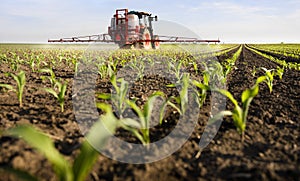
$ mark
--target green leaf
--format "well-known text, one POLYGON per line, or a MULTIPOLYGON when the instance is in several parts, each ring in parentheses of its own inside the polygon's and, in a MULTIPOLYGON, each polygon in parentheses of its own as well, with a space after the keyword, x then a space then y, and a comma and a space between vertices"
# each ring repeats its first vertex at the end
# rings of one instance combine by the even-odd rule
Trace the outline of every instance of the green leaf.
POLYGON ((176 84, 170 84, 166 85, 166 87, 172 88, 176 87, 176 84))
POLYGON ((203 80, 204 84, 208 85, 210 77, 209 72, 208 71, 204 71, 203 74, 203 80))
POLYGON ((259 88, 258 86, 254 86, 253 88, 244 90, 242 93, 242 98, 241 96, 242 100, 242 103, 246 102, 247 100, 254 97, 258 94, 259 88))
POLYGON ((145 116, 143 111, 137 106, 135 102, 128 100, 126 101, 129 106, 137 113, 139 118, 140 118, 141 123, 141 127, 144 128, 146 128, 145 121, 146 123, 145 118, 145 116))
POLYGON ((150 96, 144 107, 144 111, 145 121, 145 127, 142 128, 149 129, 149 124, 151 117, 152 109, 153 111, 154 102, 156 99, 156 98, 160 97, 160 95, 154 94, 150 96))
POLYGON ((181 108, 178 108, 175 104, 170 101, 169 101, 166 103, 178 111, 181 116, 183 114, 180 109, 181 108))
POLYGON ((127 93, 128 89, 128 83, 123 79, 121 79, 120 94, 120 105, 122 105, 126 98, 127 93))
POLYGON ((51 75, 54 74, 53 70, 49 68, 43 68, 45 69, 40 69, 39 72, 42 73, 50 73, 51 75))
POLYGON ((99 93, 101 94, 97 94, 97 97, 101 99, 107 100, 111 99, 111 94, 105 93, 99 93))
POLYGON ((24 140, 40 152, 53 164, 54 170, 57 174, 61 181, 62 180, 70 181, 74 178, 73 177, 70 165, 69 164, 60 153, 56 149, 51 139, 47 136, 41 132, 29 126, 18 126, 18 127, 10 129, 5 133, 9 134, 9 135, 22 138, 24 140))
POLYGON ((18 77, 18 79, 21 85, 24 85, 26 81, 25 72, 24 71, 20 71, 20 72, 17 77, 18 77))
POLYGON ((193 80, 193 83, 194 85, 202 90, 210 90, 210 87, 209 86, 199 82, 195 80, 193 80))
MULTIPOLYGON (((94 148, 97 148, 97 150, 102 149, 103 149, 105 145, 108 138, 112 136, 113 136, 118 125, 117 119, 114 115, 112 111, 110 111, 100 117, 99 121, 96 122, 92 127, 89 132, 87 136, 87 139, 94 148)), ((110 109, 104 108, 108 110, 110 109)))
POLYGON ((77 181, 81 181, 85 180, 86 176, 88 175, 90 171, 93 167, 93 165, 97 159, 99 155, 98 151, 96 150, 90 145, 88 141, 84 141, 81 147, 80 152, 80 153, 75 160, 73 166, 74 180, 77 181))
POLYGON ((272 75, 271 71, 267 71, 266 74, 268 77, 272 77, 272 75))
POLYGON ((178 104, 181 104, 181 101, 180 96, 176 97, 172 96, 171 95, 170 100, 174 99, 172 100, 176 100, 174 101, 178 104))
POLYGON ((110 81, 115 89, 116 89, 117 94, 119 94, 119 87, 117 85, 116 75, 114 73, 111 77, 111 80, 110 81))
POLYGON ((257 78, 256 83, 257 84, 259 84, 266 80, 268 78, 265 76, 261 76, 257 78))
POLYGON ((163 97, 166 95, 161 91, 157 91, 153 93, 152 96, 156 96, 155 95, 163 97))
POLYGON ((14 87, 8 84, 0 84, 0 87, 3 87, 10 90, 17 91, 13 88, 14 87))
POLYGON ((57 94, 53 89, 49 88, 44 88, 45 91, 51 94, 55 97, 58 98, 58 95, 57 94))
POLYGON ((62 84, 61 88, 60 86, 58 97, 62 100, 60 101, 64 101, 65 94, 67 87, 67 83, 63 83, 65 84, 62 84))
POLYGON ((100 109, 107 113, 112 112, 112 110, 111 106, 105 103, 96 103, 96 106, 100 109))
POLYGON ((141 124, 137 121, 133 119, 129 118, 124 118, 120 120, 124 125, 129 126, 135 128, 141 128, 141 124))
POLYGON ((147 142, 144 138, 139 132, 137 129, 127 126, 123 124, 121 124, 121 127, 130 132, 137 138, 138 138, 144 146, 145 144, 146 146, 147 142))
POLYGON ((218 92, 224 95, 231 100, 232 103, 236 106, 238 106, 238 102, 236 100, 230 92, 224 89, 217 89, 218 92))
POLYGON ((159 124, 163 124, 162 123, 164 116, 165 110, 167 106, 168 101, 169 100, 165 101, 160 110, 160 113, 159 124))

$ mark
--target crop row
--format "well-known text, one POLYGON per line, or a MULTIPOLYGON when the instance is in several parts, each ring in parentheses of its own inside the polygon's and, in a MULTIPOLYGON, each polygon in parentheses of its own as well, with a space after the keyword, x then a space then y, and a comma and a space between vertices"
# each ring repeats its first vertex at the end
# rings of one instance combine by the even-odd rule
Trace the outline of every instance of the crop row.
POLYGON ((280 65, 284 67, 282 68, 287 68, 296 70, 300 70, 300 63, 298 62, 287 62, 286 60, 277 58, 277 57, 264 53, 263 52, 251 47, 252 46, 246 46, 246 48, 257 54, 259 54, 259 55, 264 57, 270 60, 271 61, 275 62, 280 65))
MULTIPOLYGON (((90 143, 98 148, 102 148, 107 138, 118 129, 128 131, 146 146, 151 142, 150 129, 151 116, 157 99, 162 100, 159 109, 159 124, 163 123, 166 118, 164 114, 166 109, 173 109, 181 116, 188 114, 187 110, 190 103, 194 101, 199 109, 201 109, 209 92, 215 92, 225 96, 234 104, 233 110, 220 111, 208 120, 208 124, 212 124, 224 116, 231 116, 234 124, 241 135, 243 141, 250 104, 259 91, 259 86, 262 82, 267 84, 271 93, 274 76, 279 75, 278 70, 268 70, 264 68, 258 68, 265 73, 256 79, 256 83, 249 88, 244 90, 241 97, 241 102, 233 97, 232 93, 223 88, 226 81, 226 75, 232 71, 242 51, 242 46, 223 49, 223 54, 236 48, 236 52, 221 64, 212 57, 221 51, 211 52, 211 57, 197 53, 194 46, 186 52, 181 49, 171 48, 163 50, 148 51, 136 50, 117 50, 112 52, 91 50, 83 52, 82 50, 67 51, 57 50, 26 50, 9 51, 1 54, 1 63, 13 68, 6 75, 13 78, 16 83, 1 83, 0 87, 15 91, 22 107, 22 94, 26 86, 26 73, 31 71, 36 73, 52 87, 42 88, 57 99, 62 111, 64 111, 65 92, 68 87, 68 82, 56 76, 55 70, 64 66, 69 67, 77 77, 91 72, 100 76, 101 80, 108 81, 113 88, 112 92, 108 93, 98 92, 95 96, 99 101, 95 104, 102 112, 100 122, 95 123, 87 136, 90 143), (126 96, 128 94, 130 81, 124 77, 118 78, 118 71, 125 68, 129 73, 137 76, 135 80, 141 80, 148 70, 153 71, 158 65, 163 67, 157 72, 164 70, 174 78, 173 83, 164 86, 177 89, 178 95, 168 95, 161 91, 155 91, 148 97, 144 105, 138 105, 136 99, 126 96), (127 109, 132 109, 138 118, 127 117, 123 112, 127 109), (84 65, 93 69, 82 69, 84 65), (21 70, 27 68, 27 71, 21 70)), ((53 143, 47 135, 26 125, 2 131, 4 135, 20 136, 32 146, 44 154, 52 164, 57 175, 60 180, 82 180, 88 174, 99 153, 85 141, 82 145, 80 154, 73 163, 69 163, 55 148, 53 143)), ((10 167, 8 171, 15 171, 10 167)))
POLYGON ((262 50, 267 52, 275 54, 282 57, 289 57, 291 58, 300 60, 300 45, 298 44, 251 44, 250 46, 258 50, 262 50))

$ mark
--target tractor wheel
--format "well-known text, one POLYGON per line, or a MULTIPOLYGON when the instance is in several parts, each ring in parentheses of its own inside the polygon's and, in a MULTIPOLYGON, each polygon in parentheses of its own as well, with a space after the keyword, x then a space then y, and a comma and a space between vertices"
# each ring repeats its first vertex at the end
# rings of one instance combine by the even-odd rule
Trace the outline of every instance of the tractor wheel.
POLYGON ((146 28, 141 32, 142 38, 141 36, 141 40, 143 40, 143 42, 141 42, 141 48, 144 49, 151 49, 152 45, 151 44, 151 35, 148 29, 146 28))
POLYGON ((152 48, 155 49, 159 49, 160 45, 160 42, 156 40, 159 40, 159 36, 158 35, 154 35, 153 38, 155 41, 152 42, 152 48))

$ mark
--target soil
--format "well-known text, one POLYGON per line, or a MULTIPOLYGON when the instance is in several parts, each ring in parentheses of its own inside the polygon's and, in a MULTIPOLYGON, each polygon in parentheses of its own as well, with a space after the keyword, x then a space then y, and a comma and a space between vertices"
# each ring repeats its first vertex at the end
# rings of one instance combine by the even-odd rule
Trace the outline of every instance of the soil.
MULTIPOLYGON (((250 107, 244 141, 241 140, 241 136, 236 130, 230 117, 225 117, 217 134, 207 147, 200 152, 198 145, 210 114, 211 105, 209 97, 201 109, 194 131, 186 143, 177 151, 165 159, 156 162, 144 164, 129 164, 115 161, 100 154, 97 161, 87 179, 88 180, 228 180, 299 180, 300 176, 299 114, 300 110, 300 72, 293 70, 285 70, 282 80, 275 76, 273 90, 270 94, 268 87, 261 83, 259 93, 253 100, 250 107)), ((50 87, 50 82, 42 82, 40 73, 31 72, 28 67, 20 67, 28 73, 26 88, 24 94, 23 105, 20 109, 14 92, 8 92, 0 88, 0 128, 5 130, 20 124, 31 124, 51 136, 57 148, 70 162, 78 155, 80 146, 84 138, 78 126, 73 112, 72 93, 73 69, 62 66, 55 68, 56 75, 69 82, 66 97, 65 111, 61 114, 59 105, 53 96, 39 88, 50 87)), ((3 136, 0 140, 0 166, 9 166, 27 171, 41 180, 57 180, 49 162, 40 154, 23 141, 19 139, 3 136)), ((241 55, 237 61, 234 68, 227 78, 227 88, 239 101, 243 90, 252 86, 258 76, 264 72, 259 71, 253 76, 254 68, 263 67, 270 69, 275 68, 279 65, 258 55, 243 47, 241 55)), ((170 82, 162 77, 149 75, 134 84, 130 94, 138 99, 138 104, 142 105, 147 97, 155 90, 160 90, 169 95, 178 95, 177 89, 161 88, 170 82)), ((160 126, 154 127, 151 131, 151 136, 154 140, 158 140, 167 135, 174 127, 178 123, 179 115, 170 110, 167 114, 167 122, 160 126)), ((97 92, 111 92, 111 85, 103 80, 97 80, 97 92)), ((0 77, 1 83, 8 83, 13 80, 3 74, 9 70, 8 65, 0 66, 0 77)), ((117 135, 127 141, 132 142, 138 142, 135 137, 119 129, 117 135)), ((1 180, 19 180, 9 173, 1 172, 1 180)), ((218 57, 220 62, 231 56, 233 52, 227 55, 218 57)), ((232 109, 233 105, 227 100, 227 109, 232 109)), ((189 110, 190 116, 193 116, 193 111, 189 110)))

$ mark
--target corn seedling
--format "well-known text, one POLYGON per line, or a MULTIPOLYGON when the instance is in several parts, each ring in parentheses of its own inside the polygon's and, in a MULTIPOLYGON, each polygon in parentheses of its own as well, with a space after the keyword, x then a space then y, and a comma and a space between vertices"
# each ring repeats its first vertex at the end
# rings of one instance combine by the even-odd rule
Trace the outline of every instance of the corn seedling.
POLYGON ((7 55, 5 54, 0 54, 0 61, 3 62, 7 63, 8 62, 7 59, 7 55))
MULTIPOLYGON (((57 177, 61 181, 80 181, 85 180, 97 158, 99 154, 95 148, 102 149, 105 145, 106 141, 115 131, 117 127, 117 122, 114 116, 110 110, 110 113, 101 116, 100 121, 96 122, 92 127, 88 135, 86 140, 82 143, 79 155, 75 159, 73 163, 68 162, 59 152, 55 147, 53 142, 48 135, 30 126, 25 125, 10 129, 4 132, 6 135, 20 138, 27 142, 30 146, 34 148, 44 155, 49 161, 51 163, 57 177)), ((38 180, 37 178, 28 173, 24 171, 17 170, 13 168, 7 167, 0 167, 3 171, 10 172, 23 179, 30 180, 38 180)))
POLYGON ((139 60, 141 61, 136 61, 136 63, 133 63, 133 61, 130 65, 130 67, 134 69, 135 70, 133 71, 138 73, 137 78, 138 79, 143 79, 144 71, 145 69, 144 60, 139 60))
POLYGON ((192 62, 193 68, 196 74, 198 74, 198 67, 196 62, 192 62))
POLYGON ((179 80, 181 79, 181 67, 183 62, 182 61, 178 62, 173 61, 175 62, 168 61, 168 69, 174 74, 178 81, 179 80))
POLYGON ((224 76, 223 69, 222 65, 218 62, 214 61, 210 62, 205 63, 207 64, 203 64, 205 68, 204 72, 202 73, 204 77, 206 76, 208 77, 208 81, 210 85, 210 87, 219 87, 223 85, 226 81, 226 76, 224 76))
POLYGON ((205 68, 204 72, 203 70, 202 73, 203 81, 201 82, 194 80, 192 81, 193 85, 201 89, 201 92, 195 91, 197 93, 199 101, 199 107, 202 107, 206 99, 207 93, 211 88, 213 89, 219 86, 221 86, 220 83, 224 83, 224 82, 226 79, 223 74, 222 67, 220 63, 215 63, 211 64, 203 64, 203 65, 205 68))
POLYGON ((116 108, 117 110, 118 115, 119 113, 120 118, 122 118, 122 115, 125 110, 127 106, 126 101, 126 97, 128 90, 128 82, 123 79, 124 78, 117 80, 116 75, 112 75, 111 79, 111 83, 113 86, 116 93, 112 94, 99 93, 97 97, 101 99, 107 100, 111 100, 113 104, 116 108), (120 83, 120 87, 118 86, 118 82, 120 83))
POLYGON ((278 75, 280 79, 281 80, 284 73, 284 71, 285 67, 283 66, 282 68, 278 66, 276 70, 276 75, 278 75))
POLYGON ((223 64, 225 68, 224 69, 224 74, 225 76, 229 74, 234 66, 242 51, 242 46, 240 46, 240 47, 234 54, 231 58, 226 59, 223 64))
POLYGON ((20 71, 17 75, 10 73, 6 74, 12 77, 16 81, 17 85, 17 89, 13 88, 13 86, 8 84, 0 84, 0 87, 3 87, 13 91, 16 92, 18 99, 20 108, 21 106, 22 108, 22 100, 23 92, 26 82, 26 78, 25 73, 24 71, 20 71))
POLYGON ((30 67, 32 72, 35 72, 35 61, 34 57, 31 57, 28 63, 30 67))
POLYGON ((234 109, 231 111, 222 111, 209 120, 209 124, 211 124, 224 116, 232 116, 234 124, 236 127, 239 133, 242 134, 242 141, 244 138, 244 133, 246 126, 248 112, 250 105, 250 104, 254 97, 258 94, 259 90, 259 84, 267 79, 267 76, 260 76, 256 81, 255 85, 250 88, 243 91, 242 94, 241 99, 242 107, 239 106, 238 102, 233 96, 230 92, 224 89, 214 89, 214 91, 216 91, 222 94, 228 98, 234 105, 234 109))
POLYGON ((204 78, 203 83, 200 82, 195 80, 192 81, 193 85, 194 85, 200 89, 201 89, 201 90, 200 94, 198 91, 196 91, 199 99, 199 107, 202 107, 206 99, 207 93, 208 90, 209 92, 210 88, 208 83, 208 79, 204 77, 206 77, 207 76, 202 77, 204 78))
POLYGON ((10 66, 12 71, 14 71, 14 72, 19 70, 19 64, 13 60, 11 62, 11 66, 10 66))
POLYGON ((134 101, 127 100, 127 104, 136 112, 139 118, 139 122, 137 125, 137 123, 134 119, 128 118, 124 119, 122 122, 126 121, 127 128, 130 131, 145 145, 150 143, 150 128, 151 114, 153 110, 154 103, 157 98, 163 96, 163 93, 161 92, 157 92, 153 94, 152 94, 147 101, 142 109, 139 108, 134 101), (141 133, 141 136, 136 130, 131 128, 134 127, 138 128, 141 133))
POLYGON ((266 78, 265 82, 269 88, 271 94, 273 88, 273 84, 274 76, 275 72, 274 74, 274 69, 271 69, 269 70, 263 67, 260 68, 265 71, 266 78))
POLYGON ((98 67, 98 72, 101 78, 105 78, 110 77, 112 76, 114 72, 110 64, 104 63, 106 62, 102 62, 100 63, 96 63, 97 69, 98 67))
POLYGON ((67 84, 66 82, 64 83, 57 81, 56 82, 56 83, 54 87, 52 88, 44 88, 45 91, 51 94, 56 98, 57 98, 57 99, 59 103, 61 108, 61 112, 64 112, 64 108, 65 94, 67 88, 67 84), (58 90, 58 94, 57 92, 58 90))
POLYGON ((177 110, 180 114, 185 114, 187 105, 188 105, 188 91, 190 84, 190 78, 188 73, 184 73, 181 78, 176 84, 171 84, 166 86, 169 87, 173 87, 180 86, 179 96, 175 97, 173 96, 169 99, 167 104, 171 106, 177 110), (178 107, 171 102, 171 100, 175 100, 178 105, 180 105, 180 107, 178 107))
POLYGON ((48 73, 51 75, 49 76, 41 76, 42 80, 45 80, 47 78, 50 82, 53 87, 56 83, 57 82, 55 73, 54 72, 51 68, 45 68, 43 69, 42 69, 38 72, 44 73, 48 73))
MULTIPOLYGON (((137 106, 135 102, 127 99, 126 102, 135 112, 138 116, 139 120, 138 121, 132 118, 116 118, 110 106, 104 103, 96 103, 97 107, 105 112, 109 119, 108 120, 116 123, 114 129, 118 127, 122 128, 130 132, 144 145, 146 145, 150 143, 150 130, 149 130, 151 118, 151 114, 153 110, 154 102, 157 98, 162 96, 164 94, 160 92, 156 92, 150 96, 148 100, 142 109, 137 106)), ((96 131, 99 132, 99 129, 96 131)))

